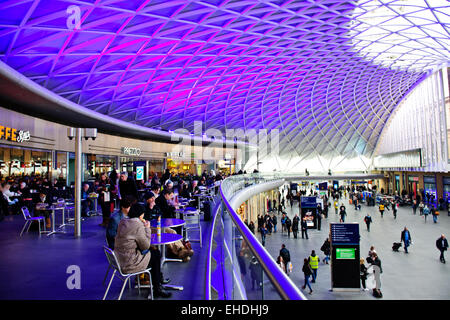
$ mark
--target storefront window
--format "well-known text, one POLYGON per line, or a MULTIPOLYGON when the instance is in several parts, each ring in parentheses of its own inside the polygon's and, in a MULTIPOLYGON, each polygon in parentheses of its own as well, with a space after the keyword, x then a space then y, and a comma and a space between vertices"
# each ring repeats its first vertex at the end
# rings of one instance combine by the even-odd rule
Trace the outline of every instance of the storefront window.
POLYGON ((87 159, 88 169, 90 178, 91 177, 97 177, 101 175, 103 173, 108 173, 112 171, 112 170, 116 168, 116 157, 114 156, 92 155, 86 155, 87 159))
POLYGON ((447 202, 450 201, 450 177, 443 177, 443 194, 444 198, 447 202))
POLYGON ((424 193, 425 199, 423 200, 426 200, 428 202, 434 202, 436 199, 436 181, 434 176, 424 176, 424 189, 425 195, 424 193))
POLYGON ((9 176, 13 175, 17 176, 26 175, 33 175, 46 176, 51 168, 51 152, 47 151, 41 151, 17 148, 0 147, 0 172, 2 176, 9 176))

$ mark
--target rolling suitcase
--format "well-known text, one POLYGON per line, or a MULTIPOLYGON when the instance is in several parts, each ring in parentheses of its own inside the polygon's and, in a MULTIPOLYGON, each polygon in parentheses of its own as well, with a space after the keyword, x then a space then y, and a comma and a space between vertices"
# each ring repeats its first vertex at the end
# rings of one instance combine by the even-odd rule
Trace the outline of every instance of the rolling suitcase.
POLYGON ((398 252, 400 247, 401 247, 401 243, 394 242, 392 248, 392 250, 398 252))

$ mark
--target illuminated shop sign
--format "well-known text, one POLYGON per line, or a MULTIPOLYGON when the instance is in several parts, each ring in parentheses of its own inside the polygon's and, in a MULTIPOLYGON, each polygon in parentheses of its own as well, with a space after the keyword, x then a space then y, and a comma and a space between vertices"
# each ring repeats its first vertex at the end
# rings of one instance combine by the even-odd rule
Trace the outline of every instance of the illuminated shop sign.
POLYGON ((0 124, 0 139, 16 142, 20 143, 25 141, 29 141, 31 136, 29 131, 18 130, 13 128, 2 126, 0 124))
POLYGON ((141 150, 138 148, 122 147, 121 149, 121 153, 125 155, 136 156, 140 156, 141 154, 141 150))
POLYGON ((166 151, 165 156, 169 158, 176 157, 184 157, 184 152, 167 152, 166 151))

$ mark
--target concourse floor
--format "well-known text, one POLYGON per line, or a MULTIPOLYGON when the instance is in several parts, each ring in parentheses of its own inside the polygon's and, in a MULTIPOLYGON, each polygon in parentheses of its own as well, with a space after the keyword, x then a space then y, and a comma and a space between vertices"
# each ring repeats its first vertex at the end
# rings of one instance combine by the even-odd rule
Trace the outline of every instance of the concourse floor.
MULTIPOLYGON (((82 237, 75 240, 73 226, 65 226, 66 234, 43 235, 39 236, 38 231, 31 231, 19 237, 20 232, 25 222, 22 215, 6 216, 0 224, 0 300, 10 299, 31 300, 101 300, 113 271, 110 271, 106 283, 102 284, 109 264, 102 249, 105 244, 105 229, 98 225, 102 220, 101 216, 91 217, 82 222, 82 237), (67 282, 71 274, 67 273, 68 266, 79 266, 81 274, 80 289, 68 289, 67 282)), ((172 291, 172 297, 164 300, 200 300, 205 298, 205 274, 197 270, 205 270, 207 251, 207 238, 209 234, 209 222, 202 222, 203 245, 201 249, 198 242, 192 242, 194 255, 189 263, 170 262, 166 263, 163 270, 164 277, 171 277, 171 284, 184 285, 184 291, 172 291)), ((122 300, 133 299, 146 299, 149 289, 142 289, 140 296, 137 289, 131 289, 127 287, 124 292, 122 300)), ((116 277, 113 281, 107 299, 117 299, 123 282, 116 277)), ((198 233, 192 232, 191 238, 197 237, 198 233)), ((61 217, 56 214, 57 224, 61 217)))
MULTIPOLYGON (((383 299, 400 300, 408 300, 412 299, 423 300, 443 300, 450 299, 450 257, 446 251, 446 264, 440 263, 439 258, 440 252, 435 246, 435 241, 442 234, 450 237, 450 218, 445 211, 441 211, 437 224, 433 223, 431 215, 427 218, 427 223, 417 210, 417 215, 413 215, 412 208, 408 207, 400 207, 397 213, 397 220, 393 216, 392 211, 386 211, 382 219, 377 206, 369 207, 362 203, 362 210, 355 211, 354 206, 348 204, 348 199, 340 199, 339 204, 343 201, 347 209, 347 216, 345 222, 359 222, 361 239, 360 241, 361 257, 367 257, 370 246, 373 245, 382 263, 381 288, 383 299), (403 247, 397 252, 392 251, 392 242, 400 242, 401 232, 405 226, 410 230, 413 244, 408 248, 409 254, 404 253, 403 247), (363 219, 368 211, 372 217, 371 231, 367 231, 363 219)), ((308 257, 313 249, 322 261, 324 254, 320 249, 329 232, 329 223, 340 221, 333 208, 329 210, 328 219, 322 219, 321 231, 314 229, 308 229, 309 239, 302 239, 299 231, 298 239, 294 239, 292 233, 288 239, 287 233, 281 233, 280 213, 278 220, 277 233, 266 236, 266 249, 275 259, 278 255, 283 242, 290 252, 293 268, 290 278, 300 289, 304 282, 304 278, 302 270, 303 259, 308 257)), ((376 299, 371 295, 371 291, 345 292, 330 292, 331 284, 330 266, 319 262, 318 277, 316 283, 311 283, 314 292, 309 295, 309 289, 302 290, 306 297, 312 300, 347 300, 376 299)), ((297 201, 292 208, 288 206, 286 211, 291 219, 299 212, 297 201)))

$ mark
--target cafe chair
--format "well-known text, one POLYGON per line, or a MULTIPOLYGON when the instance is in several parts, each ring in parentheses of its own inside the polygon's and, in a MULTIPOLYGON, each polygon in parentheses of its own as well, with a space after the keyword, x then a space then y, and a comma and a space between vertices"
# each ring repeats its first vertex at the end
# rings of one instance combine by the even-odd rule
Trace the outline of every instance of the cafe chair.
POLYGON ((185 220, 185 226, 184 226, 186 237, 186 238, 190 240, 190 242, 198 242, 200 243, 200 247, 202 247, 202 233, 200 221, 200 215, 198 211, 197 212, 191 211, 185 211, 183 217, 184 222, 185 220), (190 230, 198 230, 199 232, 199 239, 191 239, 188 235, 188 234, 190 230))
MULTIPOLYGON (((103 285, 105 284, 107 277, 111 269, 111 264, 109 264, 103 281, 103 285)), ((111 248, 108 242, 108 238, 109 237, 105 236, 106 247, 110 248, 111 250, 111 248)))
POLYGON ((102 300, 105 300, 109 290, 112 282, 117 272, 117 277, 123 281, 123 283, 120 294, 118 300, 122 299, 121 298, 127 282, 129 282, 131 277, 137 276, 139 294, 140 292, 140 282, 139 275, 146 273, 149 275, 150 285, 149 283, 150 292, 149 296, 153 301, 153 293, 151 273, 150 274, 151 267, 136 273, 124 274, 121 269, 120 265, 115 255, 114 251, 106 246, 103 247, 109 264, 109 267, 113 269, 114 271, 107 288, 104 296, 102 300))
POLYGON ((38 221, 39 227, 39 234, 43 233, 42 232, 41 227, 41 221, 43 222, 44 232, 46 231, 46 226, 44 221, 45 217, 41 216, 33 217, 31 216, 27 207, 25 206, 21 208, 21 211, 23 215, 26 222, 25 223, 20 234, 21 237, 26 227, 28 226, 27 231, 28 232, 31 225, 33 221, 38 221))

